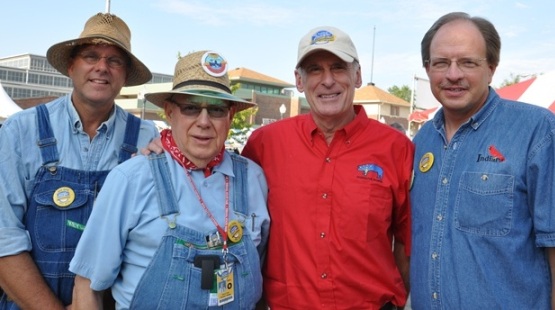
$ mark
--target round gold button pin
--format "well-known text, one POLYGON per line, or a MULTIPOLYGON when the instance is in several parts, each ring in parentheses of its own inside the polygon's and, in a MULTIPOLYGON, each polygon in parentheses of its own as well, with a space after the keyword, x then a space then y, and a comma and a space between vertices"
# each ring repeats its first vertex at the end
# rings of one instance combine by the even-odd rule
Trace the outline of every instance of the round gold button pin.
POLYGON ((60 187, 54 192, 53 196, 53 200, 56 205, 60 207, 64 208, 70 205, 75 199, 75 194, 73 190, 71 188, 67 187, 60 187))
POLYGON ((243 235, 243 229, 240 222, 236 220, 233 220, 229 222, 228 231, 228 236, 230 241, 235 243, 240 241, 243 235))
POLYGON ((430 170, 434 162, 434 155, 430 152, 428 152, 424 154, 419 163, 419 170, 422 172, 426 172, 430 170))

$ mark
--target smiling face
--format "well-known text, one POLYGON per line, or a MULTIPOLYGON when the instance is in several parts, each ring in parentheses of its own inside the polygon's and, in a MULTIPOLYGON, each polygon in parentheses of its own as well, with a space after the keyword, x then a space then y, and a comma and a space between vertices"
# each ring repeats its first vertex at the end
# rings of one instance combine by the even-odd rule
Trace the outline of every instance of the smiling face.
POLYGON ((125 84, 127 71, 127 58, 124 52, 112 45, 100 44, 102 45, 89 45, 81 47, 70 61, 68 69, 68 74, 74 85, 72 100, 77 109, 81 106, 102 107, 111 108, 117 95, 125 84), (120 59, 124 61, 124 65, 118 67, 110 66, 109 62, 113 63, 114 59, 120 59), (92 56, 101 58, 95 63, 89 63, 92 56))
POLYGON ((444 108, 445 117, 460 123, 464 122, 474 114, 484 105, 489 93, 489 86, 496 68, 486 60, 486 42, 479 30, 472 22, 464 20, 456 20, 443 25, 437 32, 430 43, 430 59, 443 59, 442 62, 449 63, 447 68, 443 65, 439 67, 427 63, 426 70, 430 81, 432 93, 444 108), (472 66, 466 65, 464 59, 473 60, 472 66))
POLYGON ((318 119, 327 122, 331 120, 344 124, 348 123, 354 116, 353 103, 356 88, 360 87, 362 83, 360 66, 356 63, 347 63, 328 51, 319 51, 307 56, 295 73, 297 90, 305 93, 306 98, 311 108, 311 113, 318 124, 318 119))
POLYGON ((166 101, 165 106, 165 110, 166 116, 171 126, 174 139, 177 146, 183 154, 199 168, 204 168, 223 148, 229 131, 234 113, 233 105, 227 112, 228 102, 223 108, 226 112, 222 117, 223 110, 219 109, 214 109, 213 102, 201 103, 196 96, 194 105, 205 107, 212 106, 211 117, 206 108, 201 109, 199 115, 192 115, 191 103, 190 96, 182 95, 184 96, 173 96, 172 101, 166 101))

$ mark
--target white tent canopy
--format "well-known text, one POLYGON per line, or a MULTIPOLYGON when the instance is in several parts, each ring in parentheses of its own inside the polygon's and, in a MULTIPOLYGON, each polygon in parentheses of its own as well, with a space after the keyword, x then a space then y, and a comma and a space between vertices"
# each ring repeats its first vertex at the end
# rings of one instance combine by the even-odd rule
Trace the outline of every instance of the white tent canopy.
POLYGON ((8 95, 5 91, 1 83, 0 84, 0 119, 5 119, 17 112, 22 110, 8 95))

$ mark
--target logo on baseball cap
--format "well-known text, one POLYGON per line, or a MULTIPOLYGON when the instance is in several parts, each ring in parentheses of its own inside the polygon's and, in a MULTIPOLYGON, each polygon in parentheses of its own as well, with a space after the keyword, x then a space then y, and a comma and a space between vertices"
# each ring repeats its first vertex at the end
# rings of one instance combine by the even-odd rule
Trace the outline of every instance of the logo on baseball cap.
POLYGON ((322 50, 332 53, 344 61, 351 64, 355 59, 358 63, 358 55, 355 47, 349 35, 337 28, 328 26, 322 26, 311 30, 304 36, 301 39, 299 43, 297 67, 299 67, 303 60, 308 56, 314 52, 322 50))

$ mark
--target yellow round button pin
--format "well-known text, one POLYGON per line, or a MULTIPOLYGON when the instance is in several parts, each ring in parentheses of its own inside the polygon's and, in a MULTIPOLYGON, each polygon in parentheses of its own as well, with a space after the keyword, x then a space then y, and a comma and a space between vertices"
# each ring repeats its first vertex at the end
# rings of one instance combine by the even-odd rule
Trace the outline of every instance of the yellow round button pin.
POLYGON ((434 155, 430 152, 428 152, 424 154, 419 163, 419 170, 422 172, 426 172, 430 170, 434 162, 434 155))
POLYGON ((53 200, 56 205, 63 208, 69 206, 75 199, 75 194, 73 190, 71 188, 67 187, 60 187, 54 192, 53 196, 53 200))
POLYGON ((240 241, 243 235, 243 229, 240 222, 236 220, 233 220, 229 222, 228 231, 228 237, 230 241, 235 243, 240 241))

